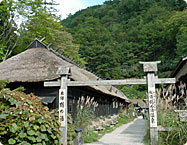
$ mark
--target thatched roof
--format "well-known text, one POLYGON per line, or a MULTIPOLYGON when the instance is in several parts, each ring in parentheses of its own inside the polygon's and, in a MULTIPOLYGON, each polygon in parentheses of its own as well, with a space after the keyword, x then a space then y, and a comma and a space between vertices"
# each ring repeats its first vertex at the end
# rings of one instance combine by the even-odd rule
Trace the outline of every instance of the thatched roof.
POLYGON ((137 105, 138 104, 138 100, 130 100, 130 101, 133 105, 137 105))
POLYGON ((177 80, 178 81, 181 77, 186 75, 187 73, 187 56, 186 56, 182 58, 181 59, 174 70, 171 75, 171 77, 175 77, 177 80))
POLYGON ((149 108, 146 103, 142 101, 138 101, 138 106, 143 109, 145 109, 149 108))
MULTIPOLYGON (((72 62, 63 56, 60 55, 54 51, 50 49, 38 40, 35 40, 29 47, 27 50, 17 55, 10 58, 5 61, 0 63, 0 80, 8 80, 11 82, 42 82, 46 81, 53 80, 60 78, 60 75, 57 75, 56 73, 59 66, 66 66, 70 67, 71 72, 71 76, 70 77, 72 80, 79 81, 98 80, 98 77, 95 75, 77 66, 72 62), (33 48, 36 44, 41 47, 39 48, 33 48)), ((128 98, 120 91, 114 87, 110 86, 89 86, 93 89, 103 93, 118 97, 124 99, 128 100, 128 98)))

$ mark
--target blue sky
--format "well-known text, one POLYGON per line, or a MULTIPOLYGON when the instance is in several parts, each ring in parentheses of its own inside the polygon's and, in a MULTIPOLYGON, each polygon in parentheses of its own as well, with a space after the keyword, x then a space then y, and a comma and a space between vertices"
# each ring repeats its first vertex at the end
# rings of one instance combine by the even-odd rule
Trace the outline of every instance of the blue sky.
POLYGON ((79 10, 84 9, 90 6, 98 5, 99 4, 103 4, 104 1, 107 1, 105 0, 56 0, 56 2, 60 4, 60 5, 56 7, 57 9, 58 11, 59 9, 59 14, 60 14, 62 19, 66 18, 70 13, 73 14, 79 10))

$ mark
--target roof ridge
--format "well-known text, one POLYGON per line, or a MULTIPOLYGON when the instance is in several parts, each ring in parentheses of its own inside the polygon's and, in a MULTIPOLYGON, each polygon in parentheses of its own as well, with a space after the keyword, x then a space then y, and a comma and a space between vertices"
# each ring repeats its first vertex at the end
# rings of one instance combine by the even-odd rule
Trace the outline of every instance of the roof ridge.
POLYGON ((25 49, 38 48, 47 48, 47 46, 42 42, 36 38, 35 39, 32 43, 31 41, 30 45, 25 49))
POLYGON ((50 51, 54 53, 56 55, 70 63, 75 65, 80 68, 81 68, 81 67, 70 59, 59 53, 51 48, 50 48, 42 42, 36 38, 35 39, 32 43, 31 41, 31 44, 25 49, 38 48, 46 48, 50 51))
POLYGON ((55 50, 51 49, 53 48, 48 47, 52 45, 48 45, 48 46, 43 43, 42 41, 45 40, 45 37, 40 40, 36 38, 35 39, 32 43, 31 41, 31 44, 25 49, 38 48, 46 48, 50 51, 52 52, 57 56, 70 63, 78 67, 79 68, 83 69, 88 72, 93 74, 99 78, 102 79, 101 77, 97 76, 94 72, 90 71, 90 70, 89 68, 85 69, 83 68, 75 62, 74 62, 70 59, 62 54, 61 54, 57 52, 60 48, 58 48, 55 50))

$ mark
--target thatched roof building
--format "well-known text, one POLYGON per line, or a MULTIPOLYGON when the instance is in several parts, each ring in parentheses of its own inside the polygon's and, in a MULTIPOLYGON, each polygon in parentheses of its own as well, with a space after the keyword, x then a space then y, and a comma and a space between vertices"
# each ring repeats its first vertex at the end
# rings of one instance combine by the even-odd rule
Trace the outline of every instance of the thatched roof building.
MULTIPOLYGON (((99 80, 100 78, 86 70, 81 68, 69 59, 61 55, 55 51, 49 48, 41 42, 40 41, 36 39, 35 41, 31 43, 25 51, 17 55, 10 58, 5 61, 0 63, 0 80, 9 80, 13 86, 17 83, 24 86, 24 85, 29 83, 35 85, 26 85, 31 91, 32 92, 33 91, 32 87, 38 90, 40 88, 45 89, 43 85, 44 82, 47 81, 52 80, 56 80, 60 78, 60 75, 57 75, 56 73, 59 66, 66 66, 70 67, 71 74, 70 79, 77 81, 99 80), (36 84, 36 83, 40 83, 40 87, 35 88, 36 84)), ((104 95, 107 95, 107 100, 109 97, 114 98, 118 98, 125 101, 126 102, 128 102, 128 98, 120 91, 114 87, 112 86, 88 86, 87 88, 91 89, 93 92, 97 92, 104 95)), ((43 97, 44 96, 48 96, 47 94, 43 95, 39 95, 42 93, 35 94, 43 97)), ((53 93, 53 97, 56 93, 53 93)), ((50 90, 46 90, 44 91, 48 91, 50 90)), ((57 99, 57 94, 56 97, 57 99)))
MULTIPOLYGON (((79 67, 69 59, 59 54, 42 43, 36 39, 28 48, 27 50, 17 55, 12 57, 4 62, 0 63, 0 80, 8 80, 11 82, 42 82, 50 80, 55 80, 60 78, 60 75, 57 75, 56 73, 59 66, 66 66, 70 67, 71 74, 70 78, 75 81, 81 81, 96 80, 100 79, 97 76, 79 67), (34 46, 38 47, 39 44, 40 48, 33 48, 34 46)), ((128 98, 120 91, 114 87, 110 86, 89 86, 92 88, 103 93, 118 97, 124 99, 128 100, 128 98)))
POLYGON ((175 85, 177 89, 175 89, 176 91, 174 92, 178 95, 175 96, 177 96, 175 100, 176 101, 175 103, 175 107, 176 105, 178 109, 184 109, 187 105, 187 97, 186 99, 187 93, 186 89, 187 87, 187 56, 186 56, 182 58, 181 59, 172 73, 171 76, 172 77, 176 78, 176 83, 175 85))

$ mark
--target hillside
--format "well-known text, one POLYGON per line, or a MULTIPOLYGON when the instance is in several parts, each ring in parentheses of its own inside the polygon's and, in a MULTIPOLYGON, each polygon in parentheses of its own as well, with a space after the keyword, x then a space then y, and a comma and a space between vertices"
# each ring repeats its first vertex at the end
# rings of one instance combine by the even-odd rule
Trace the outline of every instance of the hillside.
POLYGON ((169 2, 166 0, 147 0, 143 1, 137 0, 114 0, 112 1, 107 1, 102 5, 92 7, 82 10, 62 21, 62 24, 68 32, 72 34, 75 43, 80 45, 79 53, 83 59, 87 62, 86 66, 104 78, 120 79, 123 78, 138 78, 144 76, 142 67, 139 63, 139 61, 150 61, 161 60, 162 64, 159 67, 159 77, 168 77, 178 61, 181 57, 187 55, 187 3, 183 0, 170 0, 169 2))

